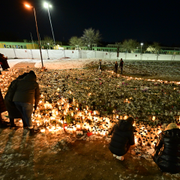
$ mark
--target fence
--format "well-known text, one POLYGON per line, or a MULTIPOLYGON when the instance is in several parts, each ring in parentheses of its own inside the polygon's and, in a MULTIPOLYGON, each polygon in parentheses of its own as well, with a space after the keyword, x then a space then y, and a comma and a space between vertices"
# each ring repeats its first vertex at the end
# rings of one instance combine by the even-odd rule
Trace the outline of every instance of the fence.
MULTIPOLYGON (((71 59, 85 59, 90 58, 88 59, 94 58, 105 59, 114 60, 122 58, 125 60, 160 60, 165 61, 163 60, 172 61, 180 61, 180 55, 176 55, 160 54, 159 55, 155 54, 149 54, 129 53, 119 53, 119 57, 117 59, 117 53, 115 52, 111 52, 87 50, 52 50, 42 49, 42 56, 44 60, 49 59, 59 59, 63 58, 68 57, 71 59)), ((19 59, 40 59, 40 51, 37 49, 13 49, 7 48, 9 49, 4 48, 0 48, 0 53, 4 54, 6 56, 10 59, 18 58, 19 59)))

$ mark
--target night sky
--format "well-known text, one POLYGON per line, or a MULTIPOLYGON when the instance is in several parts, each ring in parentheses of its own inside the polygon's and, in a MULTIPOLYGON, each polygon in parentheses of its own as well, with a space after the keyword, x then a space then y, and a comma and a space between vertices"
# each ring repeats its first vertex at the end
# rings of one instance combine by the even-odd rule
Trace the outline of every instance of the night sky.
MULTIPOLYGON (((73 36, 81 37, 83 33, 84 29, 92 28, 99 31, 102 36, 102 41, 110 43, 121 42, 127 39, 133 39, 139 42, 146 42, 148 43, 157 42, 162 45, 171 46, 180 46, 180 0, 148 0, 102 0, 51 0, 47 2, 52 3, 53 7, 50 11, 56 41, 68 41, 73 36)), ((26 39, 31 40, 30 33, 32 33, 34 41, 37 39, 35 23, 33 11, 25 8, 23 4, 26 1, 18 0, 2 0, 0 6, 1 27, 0 32, 0 41, 5 40, 5 39, 10 41, 15 39, 16 36, 19 40, 26 39)), ((47 10, 43 6, 43 0, 26 0, 36 9, 39 32, 42 40, 46 36, 52 37, 49 19, 47 10)))

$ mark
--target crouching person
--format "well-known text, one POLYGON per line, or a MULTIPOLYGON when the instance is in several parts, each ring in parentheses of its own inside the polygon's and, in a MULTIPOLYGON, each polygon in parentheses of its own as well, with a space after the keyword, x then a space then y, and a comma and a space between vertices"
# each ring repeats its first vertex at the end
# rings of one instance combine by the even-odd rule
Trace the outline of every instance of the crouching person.
POLYGON ((14 122, 14 119, 17 118, 21 118, 23 121, 23 127, 27 127, 27 125, 18 109, 16 107, 13 101, 12 102, 14 94, 16 90, 16 86, 17 82, 23 79, 28 73, 24 73, 24 74, 19 76, 18 78, 11 82, 10 87, 9 85, 8 90, 5 96, 5 105, 8 112, 8 117, 9 115, 11 125, 10 128, 17 127, 14 122))
POLYGON ((122 161, 124 160, 124 156, 122 155, 125 155, 129 149, 131 145, 134 145, 134 126, 133 128, 134 119, 131 117, 130 117, 126 120, 120 120, 113 128, 112 133, 113 133, 109 147, 109 149, 113 154, 113 156, 117 158, 117 159, 122 161))
POLYGON ((153 159, 157 165, 158 165, 162 172, 168 172, 173 174, 178 173, 180 172, 180 130, 176 124, 174 123, 170 123, 165 130, 160 135, 159 141, 156 146, 154 154, 152 155, 153 159))
POLYGON ((31 116, 33 112, 33 103, 35 103, 35 105, 34 109, 36 110, 39 100, 40 93, 39 90, 39 85, 36 81, 36 76, 34 72, 35 71, 30 71, 23 79, 17 82, 16 86, 16 90, 13 97, 13 101, 16 107, 20 112, 22 115, 22 117, 25 122, 27 126, 30 131, 30 135, 36 134, 36 131, 33 129, 31 116))

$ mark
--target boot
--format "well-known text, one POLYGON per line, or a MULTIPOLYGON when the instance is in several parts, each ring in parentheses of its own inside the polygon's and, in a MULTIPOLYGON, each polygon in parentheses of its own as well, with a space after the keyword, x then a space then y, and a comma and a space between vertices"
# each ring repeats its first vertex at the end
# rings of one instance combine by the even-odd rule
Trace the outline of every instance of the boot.
POLYGON ((9 126, 5 123, 2 123, 2 121, 0 121, 0 128, 7 128, 9 126))
POLYGON ((17 127, 14 122, 14 118, 10 118, 10 124, 11 122, 10 129, 13 128, 17 128, 17 127))
POLYGON ((32 128, 33 129, 28 129, 30 130, 30 134, 28 135, 32 136, 38 133, 39 131, 40 130, 35 130, 32 128))

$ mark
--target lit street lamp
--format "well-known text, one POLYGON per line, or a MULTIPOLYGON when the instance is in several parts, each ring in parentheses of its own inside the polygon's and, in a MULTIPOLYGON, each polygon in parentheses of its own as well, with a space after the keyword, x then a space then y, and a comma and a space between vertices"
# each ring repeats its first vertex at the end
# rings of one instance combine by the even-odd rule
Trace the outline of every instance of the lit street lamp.
POLYGON ((44 7, 47 8, 48 12, 49 19, 51 27, 51 30, 54 42, 54 45, 56 45, 55 40, 55 38, 52 24, 51 19, 49 8, 52 8, 52 5, 48 4, 50 3, 44 2, 44 7))
POLYGON ((141 55, 142 53, 142 46, 145 44, 141 43, 140 46, 141 44, 141 55))
POLYGON ((36 11, 34 7, 27 4, 25 4, 26 7, 30 9, 33 9, 35 19, 36 27, 37 34, 39 47, 41 60, 42 66, 42 68, 44 68, 43 61, 41 48, 40 39, 38 28, 37 20, 36 15, 36 11))

